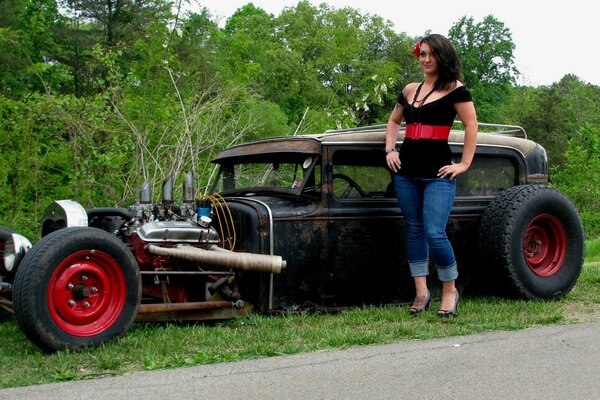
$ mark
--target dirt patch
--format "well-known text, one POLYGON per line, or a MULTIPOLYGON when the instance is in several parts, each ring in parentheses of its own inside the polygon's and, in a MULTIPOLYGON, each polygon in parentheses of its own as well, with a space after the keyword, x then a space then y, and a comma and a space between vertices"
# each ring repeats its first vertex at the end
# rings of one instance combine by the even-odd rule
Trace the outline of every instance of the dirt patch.
POLYGON ((566 304, 564 308, 564 313, 566 322, 571 323, 599 322, 600 322, 600 304, 591 302, 585 303, 577 302, 579 303, 574 303, 566 304))

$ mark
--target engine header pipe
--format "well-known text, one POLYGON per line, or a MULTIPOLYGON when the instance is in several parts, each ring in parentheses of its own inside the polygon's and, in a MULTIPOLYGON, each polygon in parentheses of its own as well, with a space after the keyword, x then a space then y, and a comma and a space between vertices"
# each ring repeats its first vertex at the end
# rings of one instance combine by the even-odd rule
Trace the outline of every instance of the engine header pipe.
POLYGON ((139 192, 139 202, 142 204, 150 204, 152 201, 152 193, 151 186, 149 181, 145 181, 142 187, 139 192))
POLYGON ((285 268, 286 263, 281 256, 257 254, 251 253, 238 253, 232 252, 222 249, 220 251, 210 250, 205 250, 190 246, 179 246, 176 248, 170 248, 153 245, 147 245, 146 250, 152 254, 179 258, 214 265, 240 270, 266 272, 279 274, 285 268))
POLYGON ((195 188, 195 184, 194 173, 190 172, 185 176, 183 184, 183 202, 186 203, 192 203, 194 200, 195 188))
POLYGON ((172 204, 173 202, 173 188, 174 180, 173 175, 170 175, 164 180, 162 188, 163 204, 172 204))

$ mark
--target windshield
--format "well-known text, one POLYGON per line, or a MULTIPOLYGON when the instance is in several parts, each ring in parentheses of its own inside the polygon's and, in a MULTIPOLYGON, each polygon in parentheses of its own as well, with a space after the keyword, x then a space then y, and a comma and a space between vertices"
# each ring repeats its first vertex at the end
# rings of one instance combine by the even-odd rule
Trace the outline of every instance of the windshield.
POLYGON ((299 194, 303 192, 315 193, 320 190, 320 171, 316 162, 318 157, 294 154, 285 156, 281 154, 276 154, 271 157, 260 156, 262 158, 240 160, 236 159, 228 160, 221 165, 215 186, 213 190, 220 193, 273 191, 299 194))

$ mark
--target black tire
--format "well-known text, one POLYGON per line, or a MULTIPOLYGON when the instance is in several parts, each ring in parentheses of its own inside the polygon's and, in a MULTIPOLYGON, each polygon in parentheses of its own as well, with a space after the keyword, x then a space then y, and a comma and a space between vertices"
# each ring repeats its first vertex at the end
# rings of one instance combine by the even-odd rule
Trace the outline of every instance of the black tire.
MULTIPOLYGON (((8 228, 0 227, 0 280, 5 282, 12 283, 12 279, 9 275, 4 267, 4 249, 6 238, 11 234, 15 232, 8 228)), ((11 298, 10 294, 4 294, 4 295, 0 293, 0 323, 5 321, 12 316, 12 312, 9 312, 13 308, 8 304, 11 302, 11 298)))
POLYGON ((51 352, 65 349, 76 350, 86 346, 97 345, 122 336, 133 324, 141 298, 141 285, 140 272, 133 254, 124 244, 113 235, 99 229, 86 227, 74 227, 55 231, 41 239, 25 256, 17 272, 14 284, 13 299, 16 318, 25 335, 41 349, 51 352))
POLYGON ((483 215, 480 228, 480 247, 482 254, 482 267, 490 268, 509 278, 506 281, 519 296, 531 299, 553 299, 562 297, 572 289, 580 274, 583 262, 584 244, 584 236, 581 222, 574 206, 562 193, 551 187, 540 185, 521 185, 502 191, 490 204, 483 215))

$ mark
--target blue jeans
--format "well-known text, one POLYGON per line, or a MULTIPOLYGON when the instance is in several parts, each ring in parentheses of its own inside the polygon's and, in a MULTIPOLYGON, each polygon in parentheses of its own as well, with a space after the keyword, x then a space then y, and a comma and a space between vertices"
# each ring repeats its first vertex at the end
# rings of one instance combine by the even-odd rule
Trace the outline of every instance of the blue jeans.
POLYGON ((397 199, 405 219, 407 230, 407 252, 410 270, 413 277, 427 276, 430 253, 436 267, 438 278, 442 281, 454 281, 458 276, 457 266, 454 252, 445 231, 449 216, 454 202, 456 190, 456 181, 443 178, 413 178, 394 174, 394 182, 397 199))

